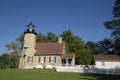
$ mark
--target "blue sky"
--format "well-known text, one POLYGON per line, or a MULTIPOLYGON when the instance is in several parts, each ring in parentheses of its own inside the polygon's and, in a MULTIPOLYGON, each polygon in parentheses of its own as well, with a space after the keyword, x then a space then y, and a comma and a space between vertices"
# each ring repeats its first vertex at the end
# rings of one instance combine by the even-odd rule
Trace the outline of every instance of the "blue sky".
POLYGON ((110 31, 104 28, 106 27, 103 26, 103 22, 109 20, 111 20, 113 17, 112 13, 112 9, 114 5, 114 0, 0 0, 0 43, 0 54, 4 53, 2 52, 7 52, 5 46, 6 44, 12 42, 10 41, 15 41, 15 40, 19 35, 25 31, 26 27, 26 25, 30 23, 31 21, 36 27, 37 34, 38 33, 42 32, 45 36, 47 33, 48 32, 52 32, 58 35, 69 28, 71 29, 74 34, 79 36, 86 42, 90 40, 90 41, 94 41, 96 42, 106 37, 109 37, 110 33, 110 31))

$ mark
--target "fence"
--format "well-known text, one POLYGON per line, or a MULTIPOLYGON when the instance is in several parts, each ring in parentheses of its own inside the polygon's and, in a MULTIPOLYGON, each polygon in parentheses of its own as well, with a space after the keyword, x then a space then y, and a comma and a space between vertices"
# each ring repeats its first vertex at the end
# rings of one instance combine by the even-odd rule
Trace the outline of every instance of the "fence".
POLYGON ((57 66, 56 69, 57 72, 75 72, 88 73, 102 74, 115 74, 120 75, 120 68, 118 67, 117 67, 110 69, 100 68, 96 68, 93 66, 57 66))

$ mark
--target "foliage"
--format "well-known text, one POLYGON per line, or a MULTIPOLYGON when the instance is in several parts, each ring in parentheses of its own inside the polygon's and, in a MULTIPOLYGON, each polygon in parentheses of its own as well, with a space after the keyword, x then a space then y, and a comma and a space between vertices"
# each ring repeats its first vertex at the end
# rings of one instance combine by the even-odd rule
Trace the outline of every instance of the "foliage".
POLYGON ((86 42, 87 47, 88 45, 88 49, 91 53, 96 54, 98 53, 97 47, 96 43, 92 41, 88 41, 89 42, 86 42))
POLYGON ((8 68, 9 66, 10 54, 4 53, 4 54, 0 56, 0 67, 3 68, 8 68))
MULTIPOLYGON (((19 63, 19 56, 20 58, 18 51, 19 53, 18 49, 19 50, 18 46, 20 45, 14 42, 10 42, 12 43, 8 43, 6 46, 7 50, 8 48, 9 54, 7 52, 7 55, 9 55, 9 58, 8 57, 4 57, 4 59, 5 61, 9 59, 10 60, 8 61, 11 68, 17 68, 19 63)), ((7 65, 9 64, 5 63, 3 63, 7 65)))
POLYGON ((19 56, 15 54, 17 53, 15 52, 9 54, 8 53, 4 53, 4 54, 0 56, 0 68, 17 68, 18 66, 19 60, 19 56))
POLYGON ((111 36, 115 38, 120 38, 120 0, 115 0, 115 2, 113 10, 113 17, 115 18, 110 21, 108 21, 104 22, 104 24, 106 28, 111 30, 112 32, 111 36))
POLYGON ((113 48, 114 44, 113 44, 111 39, 109 38, 104 38, 104 39, 95 43, 96 42, 89 41, 85 44, 88 46, 88 50, 92 52, 92 53, 96 55, 97 54, 105 55, 108 54, 113 54, 114 53, 113 48))
POLYGON ((17 50, 20 55, 22 52, 23 44, 24 38, 24 34, 19 34, 21 35, 17 38, 16 39, 16 43, 18 44, 17 49, 19 50, 17 50))
POLYGON ((52 32, 48 32, 46 38, 47 38, 47 42, 56 42, 57 40, 57 36, 52 32))
POLYGON ((68 53, 73 51, 69 49, 73 48, 71 46, 73 45, 71 44, 73 41, 73 35, 71 31, 70 30, 69 28, 68 30, 67 30, 63 32, 62 33, 61 35, 66 45, 66 52, 68 53))
POLYGON ((93 57, 92 53, 91 53, 87 50, 84 48, 80 49, 76 54, 76 64, 82 64, 87 65, 92 63, 93 59, 93 57))
POLYGON ((7 44, 6 43, 6 47, 8 51, 12 51, 13 50, 17 51, 18 46, 19 45, 14 42, 12 42, 7 44))
POLYGON ((115 46, 114 47, 117 52, 115 52, 116 54, 120 56, 120 39, 116 39, 115 42, 115 46))
POLYGON ((64 41, 66 44, 66 52, 68 53, 72 53, 70 52, 75 53, 76 58, 75 56, 76 60, 75 58, 76 64, 90 64, 92 61, 92 57, 91 53, 87 50, 87 47, 84 43, 81 38, 75 35, 73 35, 72 31, 69 29, 65 31, 60 35, 62 36, 64 41))
POLYGON ((113 54, 112 51, 112 46, 113 48, 112 41, 110 39, 104 38, 103 40, 99 41, 96 43, 96 47, 98 52, 98 54, 103 54, 101 55, 106 54, 113 54))
POLYGON ((120 0, 115 0, 114 6, 113 9, 113 16, 114 18, 112 20, 104 22, 104 27, 105 25, 106 29, 108 29, 112 31, 111 36, 113 47, 111 48, 114 52, 114 53, 120 56, 119 50, 118 51, 119 45, 115 44, 118 43, 120 43, 120 42, 118 42, 120 38, 120 0), (117 42, 116 43, 116 41, 117 41, 117 42), (119 53, 119 54, 118 54, 118 53, 119 53))
POLYGON ((114 4, 115 4, 115 5, 113 9, 113 13, 114 17, 120 17, 120 0, 116 0, 114 4))
POLYGON ((42 43, 47 41, 46 36, 45 36, 41 33, 39 34, 37 34, 36 41, 37 42, 42 43))
POLYGON ((20 34, 18 38, 16 38, 16 42, 17 41, 22 44, 23 44, 24 38, 24 34, 20 34))
POLYGON ((16 55, 17 51, 15 51, 10 54, 10 59, 11 63, 10 61, 10 67, 13 68, 18 68, 19 64, 19 59, 20 57, 17 53, 16 55))

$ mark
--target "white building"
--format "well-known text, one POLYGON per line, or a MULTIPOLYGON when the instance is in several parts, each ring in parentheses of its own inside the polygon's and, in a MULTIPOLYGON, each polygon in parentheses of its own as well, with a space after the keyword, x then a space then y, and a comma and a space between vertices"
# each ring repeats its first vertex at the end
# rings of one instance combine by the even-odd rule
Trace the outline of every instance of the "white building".
POLYGON ((96 68, 103 68, 107 69, 120 68, 120 57, 116 55, 94 55, 95 65, 96 68))

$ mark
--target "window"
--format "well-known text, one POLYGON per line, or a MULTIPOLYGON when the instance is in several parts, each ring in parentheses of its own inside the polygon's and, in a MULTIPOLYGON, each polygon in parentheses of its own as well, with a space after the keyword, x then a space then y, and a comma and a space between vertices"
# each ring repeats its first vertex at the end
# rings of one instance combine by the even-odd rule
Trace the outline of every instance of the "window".
POLYGON ((27 49, 28 48, 28 44, 25 44, 24 48, 27 49))
POLYGON ((71 64, 72 59, 68 59, 68 63, 71 64))
POLYGON ((62 59, 62 63, 65 64, 66 63, 66 59, 62 59))
POLYGON ((67 59, 62 59, 62 63, 65 64, 71 64, 72 59, 69 59, 65 58, 67 59))
POLYGON ((45 56, 40 56, 39 59, 39 63, 45 63, 45 56))
POLYGON ((51 63, 55 63, 56 61, 56 56, 50 56, 49 59, 50 64, 51 63))
POLYGON ((28 63, 32 63, 33 61, 33 57, 32 56, 28 56, 28 63))

